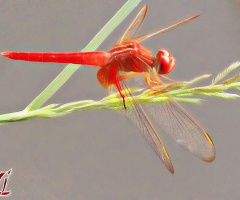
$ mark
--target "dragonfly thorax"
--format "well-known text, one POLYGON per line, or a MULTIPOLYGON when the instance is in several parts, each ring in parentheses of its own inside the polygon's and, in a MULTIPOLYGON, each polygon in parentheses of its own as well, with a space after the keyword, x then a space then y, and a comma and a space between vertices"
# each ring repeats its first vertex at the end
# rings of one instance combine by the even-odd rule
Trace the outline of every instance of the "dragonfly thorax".
POLYGON ((116 45, 108 52, 112 54, 113 59, 125 59, 132 56, 137 56, 139 49, 139 47, 140 45, 136 43, 131 43, 133 42, 129 43, 116 45))
POLYGON ((152 67, 154 63, 155 58, 152 55, 151 51, 150 51, 144 47, 137 43, 133 42, 129 42, 124 44, 116 45, 108 52, 112 54, 112 63, 113 63, 119 67, 121 71, 125 71, 126 72, 130 71, 141 72, 145 71, 146 67, 147 66, 148 66, 152 67))

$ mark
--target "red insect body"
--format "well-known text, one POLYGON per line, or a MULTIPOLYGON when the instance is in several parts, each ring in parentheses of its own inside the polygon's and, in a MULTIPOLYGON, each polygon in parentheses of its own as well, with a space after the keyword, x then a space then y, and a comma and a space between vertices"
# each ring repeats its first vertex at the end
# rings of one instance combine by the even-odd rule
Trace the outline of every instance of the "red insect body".
POLYGON ((111 56, 109 53, 101 51, 97 51, 93 52, 80 52, 64 53, 46 52, 2 52, 2 56, 8 57, 8 58, 16 60, 21 60, 35 62, 44 62, 63 63, 67 63, 80 64, 89 65, 104 66, 108 64, 110 62, 111 56))
MULTIPOLYGON (((111 86, 115 86, 123 100, 126 116, 133 121, 135 125, 139 128, 158 156, 163 162, 169 171, 173 174, 174 170, 167 152, 160 138, 154 128, 146 113, 140 103, 135 100, 130 94, 134 105, 132 109, 126 109, 125 100, 125 94, 123 90, 129 91, 124 80, 130 77, 138 75, 140 73, 145 73, 145 79, 149 89, 152 83, 157 84, 162 84, 158 77, 171 72, 175 66, 176 62, 167 50, 163 49, 157 52, 155 59, 149 50, 139 44, 143 40, 167 31, 192 20, 200 15, 197 15, 184 20, 166 28, 157 31, 140 37, 135 36, 145 17, 147 10, 146 6, 141 9, 137 16, 115 46, 108 52, 99 51, 91 52, 57 53, 3 52, 2 55, 12 59, 39 62, 46 62, 69 63, 89 65, 100 66, 97 74, 97 78, 100 84, 106 89, 111 86)), ((156 110, 155 106, 150 112, 155 120, 162 128, 165 132, 172 136, 172 138, 190 152, 205 161, 212 161, 215 157, 215 151, 214 146, 209 136, 199 124, 183 109, 175 101, 168 101, 165 106, 159 106, 156 110)))

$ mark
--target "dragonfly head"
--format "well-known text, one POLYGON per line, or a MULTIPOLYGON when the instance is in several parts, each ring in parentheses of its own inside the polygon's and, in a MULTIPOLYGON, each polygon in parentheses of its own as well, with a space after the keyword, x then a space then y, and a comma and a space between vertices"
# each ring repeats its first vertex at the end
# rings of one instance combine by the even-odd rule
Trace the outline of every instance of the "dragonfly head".
POLYGON ((176 62, 175 58, 173 57, 171 57, 170 53, 166 50, 164 49, 162 49, 158 51, 156 55, 156 59, 155 63, 156 63, 155 65, 157 73, 162 74, 167 74, 171 72, 175 66, 176 62))

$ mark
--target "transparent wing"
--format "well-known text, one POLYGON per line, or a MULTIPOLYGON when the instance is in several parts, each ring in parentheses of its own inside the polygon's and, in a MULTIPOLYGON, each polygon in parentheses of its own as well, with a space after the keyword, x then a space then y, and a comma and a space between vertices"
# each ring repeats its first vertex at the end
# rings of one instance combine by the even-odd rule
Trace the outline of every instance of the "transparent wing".
POLYGON ((144 6, 140 11, 128 28, 123 35, 119 40, 117 44, 123 44, 123 43, 131 41, 131 40, 135 35, 138 31, 142 23, 143 22, 147 12, 147 6, 144 6))
POLYGON ((143 35, 139 37, 135 38, 132 39, 132 41, 139 43, 149 38, 165 32, 175 28, 188 22, 200 16, 201 15, 197 15, 193 16, 184 20, 181 21, 177 23, 167 27, 154 32, 149 34, 143 35))
POLYGON ((131 100, 127 102, 127 108, 122 111, 125 116, 131 121, 132 121, 135 126, 137 126, 142 133, 144 137, 151 146, 157 155, 163 162, 167 169, 172 173, 174 173, 174 169, 172 165, 171 161, 165 148, 161 140, 153 126, 151 122, 143 108, 131 95, 129 90, 123 81, 122 80, 121 84, 124 90, 128 91, 129 95, 128 95, 131 100))
POLYGON ((164 131, 170 135, 173 139, 187 150, 201 159, 209 162, 214 160, 215 156, 215 150, 214 145, 211 139, 202 127, 195 121, 193 117, 182 108, 178 103, 173 101, 169 101, 168 103, 155 105, 144 105, 144 106, 164 131))

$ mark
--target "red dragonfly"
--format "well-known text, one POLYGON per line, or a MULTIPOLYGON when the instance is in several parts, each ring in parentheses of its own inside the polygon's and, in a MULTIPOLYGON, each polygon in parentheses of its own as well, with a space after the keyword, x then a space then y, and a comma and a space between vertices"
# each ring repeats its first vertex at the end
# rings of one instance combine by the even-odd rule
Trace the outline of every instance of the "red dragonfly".
POLYGON ((200 15, 193 16, 168 27, 159 30, 149 34, 143 35, 139 37, 135 36, 144 20, 147 12, 147 6, 144 6, 130 25, 123 35, 110 51, 106 52, 102 51, 86 52, 61 53, 25 52, 1 52, 2 55, 11 59, 38 62, 68 63, 99 66, 100 68, 97 74, 97 78, 100 84, 106 89, 113 87, 117 89, 123 101, 125 115, 140 129, 146 139, 170 172, 175 173, 169 156, 161 140, 151 122, 147 113, 151 115, 164 131, 170 135, 173 139, 187 150, 203 160, 208 161, 213 161, 215 157, 215 150, 213 142, 201 126, 176 102, 172 100, 164 104, 156 105, 142 105, 133 98, 131 94, 129 95, 133 100, 134 107, 128 109, 125 101, 126 95, 125 90, 130 91, 127 86, 125 80, 138 75, 144 73, 147 86, 150 90, 152 84, 162 85, 162 81, 157 77, 161 77, 168 78, 162 75, 167 74, 172 71, 175 66, 175 60, 167 50, 162 49, 157 52, 156 57, 153 57, 152 53, 146 48, 140 45, 139 43, 151 37, 167 31, 192 20, 200 15))

